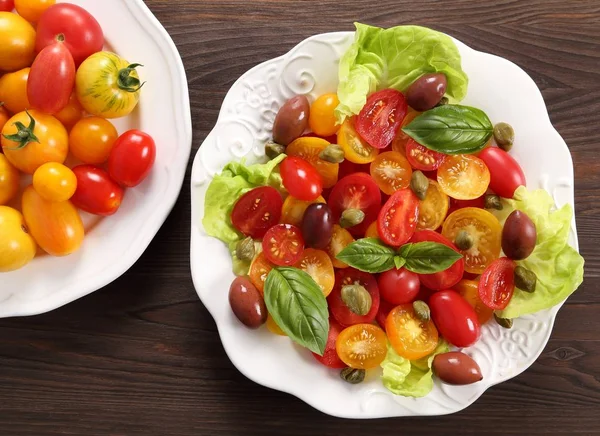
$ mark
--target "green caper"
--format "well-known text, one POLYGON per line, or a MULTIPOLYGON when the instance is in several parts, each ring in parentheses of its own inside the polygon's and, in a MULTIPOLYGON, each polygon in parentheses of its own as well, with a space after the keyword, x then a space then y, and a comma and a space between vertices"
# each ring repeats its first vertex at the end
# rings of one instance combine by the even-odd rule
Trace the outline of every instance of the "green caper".
POLYGON ((285 147, 284 146, 273 141, 268 141, 265 145, 265 153, 269 159, 274 159, 285 151, 285 147))
POLYGON ((365 214, 362 210, 358 209, 346 209, 342 214, 340 218, 339 225, 344 228, 352 227, 361 223, 365 219, 365 214))
POLYGON ((255 254, 255 247, 253 239, 251 237, 247 237, 237 243, 236 248, 236 256, 239 260, 246 261, 250 261, 254 258, 255 254))
POLYGON ((494 318, 497 323, 502 327, 508 329, 512 328, 513 324, 513 320, 511 319, 506 318, 502 318, 498 316, 494 313, 494 318))
POLYGON ((441 106, 449 104, 449 99, 446 97, 442 97, 436 106, 441 106))
POLYGON ((410 187, 415 194, 420 200, 424 200, 426 196, 429 185, 429 179, 420 171, 414 171, 411 176, 410 187))
POLYGON ((340 163, 344 161, 345 157, 344 152, 341 146, 336 144, 330 144, 319 154, 319 158, 327 162, 334 163, 340 163))
POLYGON ((431 319, 430 309, 428 305, 424 301, 418 300, 417 300, 413 302, 413 308, 418 318, 423 321, 427 321, 431 319))
POLYGON ((528 269, 521 266, 517 266, 514 271, 514 282, 516 287, 521 290, 529 293, 533 293, 536 288, 537 278, 536 274, 532 271, 528 269))
POLYGON ((493 209, 500 210, 504 209, 502 204, 501 199, 498 195, 493 194, 489 194, 485 196, 484 202, 484 207, 487 209, 493 209))
POLYGON ((365 376, 366 372, 364 369, 357 369, 349 367, 342 369, 340 373, 340 377, 345 381, 351 384, 358 384, 364 381, 365 376))
POLYGON ((459 231, 454 241, 456 245, 459 249, 464 251, 468 250, 473 246, 474 242, 474 240, 470 233, 463 229, 459 231))
POLYGON ((509 124, 501 122, 494 126, 493 132, 494 138, 499 147, 504 150, 508 151, 512 148, 514 141, 514 136, 515 136, 513 128, 509 124))
POLYGON ((372 299, 370 294, 364 287, 357 283, 354 284, 343 286, 341 290, 341 298, 345 305, 354 313, 361 316, 367 315, 371 309, 372 303, 372 299))

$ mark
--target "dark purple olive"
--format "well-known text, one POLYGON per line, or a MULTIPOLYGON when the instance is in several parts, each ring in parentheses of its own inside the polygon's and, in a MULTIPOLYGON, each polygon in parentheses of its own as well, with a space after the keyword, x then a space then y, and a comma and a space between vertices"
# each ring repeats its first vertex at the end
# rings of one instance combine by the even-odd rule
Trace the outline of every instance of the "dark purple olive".
POLYGON ((331 209, 327 204, 321 203, 316 203, 308 206, 304 214, 302 224, 302 232, 306 246, 317 249, 326 249, 330 242, 332 236, 334 223, 331 209))
POLYGON ((232 309, 236 317, 245 325, 250 328, 255 329, 259 327, 267 321, 267 310, 263 298, 260 293, 247 277, 238 277, 231 283, 229 294, 229 301, 232 309))
POLYGON ((454 351, 436 355, 433 361, 432 366, 433 371, 442 382, 454 385, 465 385, 475 383, 483 379, 479 365, 469 356, 461 352, 454 351))
POLYGON ((287 100, 279 110, 275 119, 273 127, 273 140, 277 143, 286 146, 293 141, 302 135, 308 126, 310 107, 307 97, 303 95, 299 95, 287 100))
POLYGON ((447 86, 447 80, 445 74, 441 73, 430 73, 422 76, 410 85, 405 94, 408 105, 418 111, 425 111, 431 109, 437 105, 445 94, 447 86))
POLYGON ((523 211, 515 210, 508 217, 505 222, 502 233, 502 249, 507 257, 514 260, 522 260, 526 258, 531 254, 535 247, 537 239, 536 227, 529 217, 523 211))

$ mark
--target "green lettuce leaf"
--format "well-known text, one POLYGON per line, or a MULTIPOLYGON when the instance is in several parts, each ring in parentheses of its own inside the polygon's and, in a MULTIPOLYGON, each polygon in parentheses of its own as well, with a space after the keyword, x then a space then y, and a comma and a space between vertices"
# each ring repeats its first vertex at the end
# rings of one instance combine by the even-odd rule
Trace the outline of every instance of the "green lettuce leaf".
POLYGON ((207 234, 217 238, 228 244, 236 243, 243 237, 232 225, 230 217, 233 207, 239 198, 248 191, 259 186, 270 185, 281 191, 283 188, 277 168, 279 164, 286 156, 282 154, 275 159, 263 164, 255 164, 246 166, 244 162, 231 162, 226 165, 220 175, 216 175, 211 182, 205 195, 204 214, 202 224, 207 234))
POLYGON ((552 307, 568 298, 579 286, 583 280, 584 258, 567 243, 573 215, 572 205, 567 204, 558 210, 554 209, 554 202, 549 193, 542 189, 530 191, 522 186, 515 191, 514 198, 510 200, 504 200, 504 207, 499 217, 502 222, 513 210, 520 210, 526 213, 536 226, 537 234, 537 243, 535 249, 527 259, 516 263, 532 271, 537 275, 537 283, 535 292, 531 293, 524 292, 517 289, 507 307, 498 313, 501 318, 516 318, 523 315, 530 314, 552 307))
POLYGON ((413 361, 404 358, 398 355, 391 346, 388 345, 388 351, 385 359, 381 364, 383 371, 382 380, 384 385, 388 390, 397 395, 412 397, 424 397, 432 390, 434 385, 433 378, 433 372, 431 368, 434 357, 438 354, 447 352, 449 349, 448 345, 444 340, 440 340, 437 347, 432 354, 421 359, 413 361))
POLYGON ((374 91, 386 88, 392 88, 403 91, 413 82, 425 73, 444 72, 448 81, 446 95, 454 102, 458 102, 464 98, 467 92, 468 78, 462 69, 460 53, 450 37, 434 30, 419 26, 399 26, 387 29, 356 23, 355 41, 341 58, 339 66, 339 84, 337 93, 340 103, 336 109, 336 117, 340 124, 345 118, 359 113, 366 102, 367 96, 374 91))

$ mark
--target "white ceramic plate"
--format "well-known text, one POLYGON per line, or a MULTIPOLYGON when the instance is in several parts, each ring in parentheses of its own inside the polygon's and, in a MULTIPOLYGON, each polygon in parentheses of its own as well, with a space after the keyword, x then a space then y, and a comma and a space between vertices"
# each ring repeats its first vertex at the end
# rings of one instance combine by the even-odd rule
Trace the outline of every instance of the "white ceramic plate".
POLYGON ((111 217, 100 219, 84 215, 87 234, 80 250, 71 256, 58 258, 45 255, 36 258, 24 268, 15 272, 0 274, 0 317, 37 314, 51 310, 84 296, 110 283, 129 269, 143 253, 169 214, 180 192, 191 150, 192 132, 187 80, 181 59, 174 44, 166 31, 141 0, 71 0, 87 10, 98 20, 104 31, 107 49, 115 52, 129 61, 145 65, 138 69, 142 80, 147 82, 144 86, 138 107, 129 117, 112 120, 120 133, 133 128, 141 129, 154 137, 157 148, 156 162, 149 177, 136 188, 128 189, 118 213, 111 217))
MULTIPOLYGON (((191 264, 193 280, 199 296, 214 318, 226 352, 236 367, 249 378, 262 385, 293 394, 324 413, 345 418, 372 418, 417 415, 438 415, 456 412, 470 405, 490 386, 515 377, 533 363, 547 343, 558 307, 516 320, 512 330, 501 329, 496 323, 487 323, 477 344, 466 350, 481 366, 484 378, 480 383, 462 387, 443 385, 437 381, 434 389, 427 397, 415 399, 392 395, 381 385, 380 371, 371 370, 365 384, 350 385, 339 380, 339 371, 328 369, 317 363, 307 350, 294 345, 288 338, 273 335, 264 327, 256 331, 247 329, 234 317, 228 302, 228 288, 234 277, 230 258, 223 242, 205 235, 201 221, 204 211, 204 195, 211 178, 230 160, 245 157, 252 161, 262 158, 264 142, 271 137, 272 123, 280 105, 294 94, 306 94, 312 102, 320 94, 336 91, 338 59, 353 40, 353 32, 319 34, 307 39, 283 56, 261 64, 244 74, 232 87, 225 99, 216 125, 195 157, 192 175, 192 211, 191 264)), ((469 90, 464 103, 484 109, 494 123, 504 121, 514 126, 517 136, 513 154, 525 170, 529 188, 544 188, 552 194, 558 206, 574 202, 572 158, 565 143, 551 124, 542 96, 532 79, 519 67, 503 58, 476 51, 455 40, 463 59, 463 67, 470 79, 469 90)), ((570 242, 577 249, 574 219, 570 242)))

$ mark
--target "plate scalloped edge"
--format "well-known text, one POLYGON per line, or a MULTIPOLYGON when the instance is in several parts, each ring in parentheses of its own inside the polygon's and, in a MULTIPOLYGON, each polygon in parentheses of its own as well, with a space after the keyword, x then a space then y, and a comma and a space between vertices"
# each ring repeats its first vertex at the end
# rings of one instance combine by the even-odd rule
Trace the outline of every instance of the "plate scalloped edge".
MULTIPOLYGON (((484 381, 470 386, 449 386, 436 381, 434 389, 428 396, 418 399, 394 396, 384 388, 377 375, 370 374, 365 383, 353 387, 339 382, 336 372, 317 365, 288 340, 263 331, 247 331, 233 316, 223 295, 233 277, 230 259, 223 243, 204 234, 201 221, 205 191, 209 181, 230 160, 245 157, 252 161, 263 157, 262 147, 270 135, 273 121, 279 107, 288 98, 297 93, 307 94, 311 101, 322 93, 335 91, 337 80, 337 60, 353 39, 353 32, 334 32, 312 36, 301 42, 286 54, 256 66, 240 77, 233 85, 224 100, 216 124, 195 156, 191 179, 192 202, 191 267, 193 281, 199 296, 215 320, 224 347, 233 364, 248 378, 262 385, 292 394, 324 413, 343 418, 375 418, 417 415, 440 415, 458 412, 473 403, 490 387, 520 374, 538 358, 550 336, 556 314, 563 303, 545 311, 516 320, 513 329, 507 330, 491 322, 482 327, 482 339, 464 351, 475 358, 482 368, 484 381), (289 375, 284 366, 292 364, 298 376, 289 375), (275 353, 271 347, 280 347, 275 353)), ((542 96, 534 81, 518 66, 503 58, 474 50, 454 38, 463 58, 463 67, 470 77, 469 92, 464 102, 486 109, 492 120, 509 122, 515 127, 521 144, 541 142, 554 151, 539 157, 534 147, 517 147, 513 153, 522 164, 530 187, 548 189, 559 206, 565 203, 574 204, 572 159, 566 144, 552 125, 542 96), (493 98, 480 92, 487 87, 485 82, 510 84, 508 90, 492 90, 493 98), (532 109, 536 117, 526 116, 532 109), (490 108, 489 100, 497 104, 490 108), (553 180, 548 174, 557 175, 553 180)), ((574 216, 569 244, 578 249, 574 216)))

